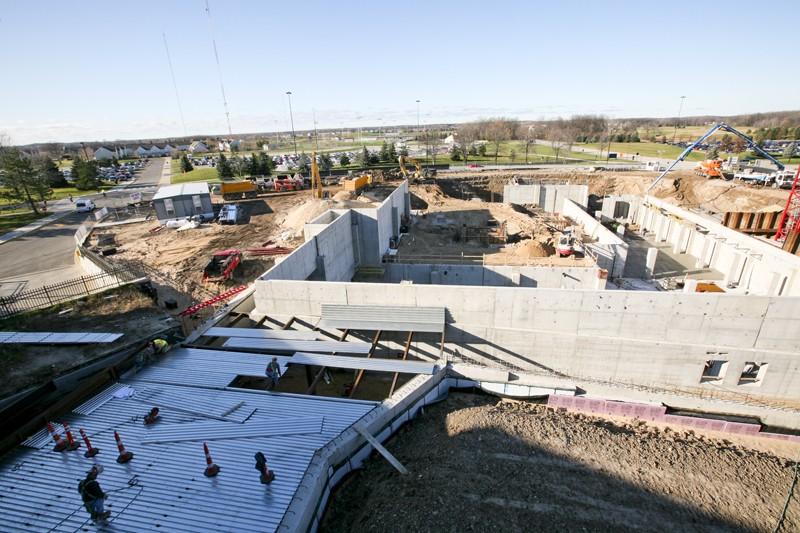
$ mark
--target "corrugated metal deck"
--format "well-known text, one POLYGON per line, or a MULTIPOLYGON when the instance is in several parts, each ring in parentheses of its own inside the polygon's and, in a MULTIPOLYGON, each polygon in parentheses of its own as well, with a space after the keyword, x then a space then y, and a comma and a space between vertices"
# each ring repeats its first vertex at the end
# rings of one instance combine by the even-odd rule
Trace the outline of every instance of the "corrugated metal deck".
POLYGON ((275 330, 256 328, 213 327, 203 332, 203 336, 228 337, 239 337, 250 338, 273 339, 300 340, 317 340, 320 335, 312 331, 275 330))
MULTIPOLYGON (((0 460, 0 513, 3 533, 34 532, 65 532, 105 530, 123 533, 154 531, 185 533, 216 531, 257 532, 274 531, 283 517, 316 451, 375 408, 376 402, 250 391, 212 390, 198 387, 147 383, 137 377, 122 383, 132 386, 140 395, 144 389, 152 389, 184 408, 195 410, 213 409, 218 413, 237 404, 256 413, 252 417, 322 418, 321 428, 315 433, 237 438, 209 441, 210 454, 222 470, 216 478, 203 477, 205 462, 201 442, 180 442, 144 445, 143 441, 163 428, 179 424, 209 423, 207 417, 179 411, 168 406, 161 407, 161 420, 153 426, 144 426, 141 420, 149 405, 133 399, 112 398, 92 406, 90 415, 71 413, 63 418, 76 431, 83 427, 101 453, 93 459, 83 458, 84 447, 74 452, 54 453, 49 445, 37 450, 19 447, 0 460), (105 507, 113 512, 106 527, 98 528, 91 524, 76 488, 78 482, 94 462, 106 467, 98 479, 108 496, 105 507), (276 480, 269 486, 260 484, 253 457, 255 451, 262 451, 276 474, 276 480), (118 431, 127 449, 136 454, 131 462, 124 465, 116 464, 117 450, 113 435, 114 430, 118 431)), ((188 376, 193 373, 193 357, 187 357, 183 372, 188 376)), ((248 424, 219 423, 241 428, 248 424)), ((248 358, 254 354, 238 354, 248 358)))
POLYGON ((321 320, 320 324, 328 328, 377 331, 432 332, 443 333, 445 326, 445 307, 439 307, 378 306, 321 304, 321 320))
POLYGON ((227 348, 239 348, 256 349, 265 351, 294 352, 337 353, 366 354, 370 351, 371 344, 359 342, 317 341, 298 341, 275 339, 254 339, 233 337, 228 340, 222 345, 227 348))
POLYGON ((433 375, 435 373, 437 366, 427 362, 395 360, 391 359, 369 358, 325 355, 298 352, 289 360, 289 364, 297 364, 321 366, 335 368, 358 369, 377 371, 433 375))
POLYGON ((0 343, 13 344, 77 344, 100 343, 111 343, 122 337, 125 334, 119 333, 64 332, 0 332, 0 343))
POLYGON ((155 444, 172 442, 226 440, 250 437, 262 437, 284 435, 317 434, 321 432, 323 423, 323 417, 268 418, 263 415, 258 418, 252 418, 242 424, 233 424, 226 422, 197 422, 181 424, 169 424, 156 427, 142 440, 142 444, 155 444))

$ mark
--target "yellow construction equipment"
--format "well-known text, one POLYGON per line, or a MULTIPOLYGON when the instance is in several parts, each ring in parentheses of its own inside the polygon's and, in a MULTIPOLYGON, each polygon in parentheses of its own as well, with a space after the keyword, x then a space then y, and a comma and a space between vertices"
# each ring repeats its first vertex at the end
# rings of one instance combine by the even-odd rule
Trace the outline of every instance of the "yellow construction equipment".
POLYGON ((320 199, 323 197, 323 188, 318 165, 317 162, 317 156, 316 152, 313 152, 311 158, 311 181, 312 197, 320 199))
POLYGON ((413 180, 419 180, 425 178, 433 178, 436 174, 436 170, 428 168, 423 169, 421 164, 416 159, 406 156, 401 155, 398 159, 401 173, 405 179, 411 178, 413 180), (413 164, 415 167, 415 171, 413 174, 409 172, 405 165, 407 163, 413 164))
POLYGON ((356 192, 365 187, 372 184, 372 176, 368 174, 364 174, 358 177, 349 179, 343 182, 344 190, 347 191, 356 192))

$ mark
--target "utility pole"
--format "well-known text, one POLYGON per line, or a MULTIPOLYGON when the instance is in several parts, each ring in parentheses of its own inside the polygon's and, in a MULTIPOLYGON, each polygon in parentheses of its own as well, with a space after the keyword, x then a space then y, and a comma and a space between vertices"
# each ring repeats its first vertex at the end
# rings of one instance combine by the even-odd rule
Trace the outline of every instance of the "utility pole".
POLYGON ((678 115, 676 123, 674 129, 672 140, 672 144, 676 143, 675 142, 676 134, 678 126, 680 121, 682 110, 683 104, 686 97, 687 96, 681 96, 680 99, 680 103, 678 115))
POLYGON ((312 108, 312 117, 314 125, 315 146, 318 154, 320 153, 318 141, 318 136, 317 123, 315 114, 315 110, 316 109, 312 108))
POLYGON ((295 156, 298 157, 296 138, 294 126, 293 121, 292 107, 291 102, 291 98, 292 92, 288 90, 286 93, 288 97, 289 108, 290 114, 290 119, 294 149, 295 156))
POLYGON ((417 107, 417 131, 421 130, 420 129, 420 104, 421 100, 417 99, 416 101, 417 107))

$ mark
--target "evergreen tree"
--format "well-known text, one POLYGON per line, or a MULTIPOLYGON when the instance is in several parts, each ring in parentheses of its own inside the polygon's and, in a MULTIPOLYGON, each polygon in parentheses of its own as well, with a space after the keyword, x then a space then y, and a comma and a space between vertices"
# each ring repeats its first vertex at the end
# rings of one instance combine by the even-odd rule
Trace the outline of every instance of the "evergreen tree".
POLYGON ((388 151, 389 151, 389 161, 394 162, 398 160, 398 156, 396 148, 394 143, 390 143, 388 151))
POLYGON ((75 187, 79 190, 98 190, 100 185, 100 179, 98 167, 96 161, 84 161, 79 157, 75 157, 73 164, 72 175, 73 175, 75 187))
POLYGON ((322 172, 330 172, 333 165, 330 155, 326 153, 322 153, 319 157, 319 167, 322 172))
POLYGON ((228 160, 224 154, 220 153, 218 162, 217 163, 217 169, 218 177, 222 180, 228 180, 233 178, 234 176, 233 170, 228 160))
POLYGON ((302 174, 309 172, 311 159, 305 152, 302 152, 299 157, 297 165, 297 171, 302 174))
POLYGON ((180 162, 181 170, 184 173, 192 171, 194 168, 191 162, 186 154, 185 153, 182 157, 180 162))
POLYGON ((458 149, 457 145, 454 144, 451 149, 450 152, 450 159, 453 161, 461 161, 462 157, 461 156, 460 150, 458 149))
POLYGON ((472 156, 476 156, 478 155, 478 151, 475 145, 471 145, 468 150, 469 155, 472 156))
POLYGON ((717 159, 719 156, 719 150, 717 145, 715 144, 711 144, 713 145, 710 145, 708 150, 706 154, 707 159, 717 159))
POLYGON ((386 141, 383 141, 379 154, 379 160, 382 162, 388 162, 390 159, 388 146, 386 141))
POLYGON ((487 151, 486 144, 481 144, 479 145, 477 150, 479 155, 482 157, 486 157, 487 155, 487 151))
POLYGON ((339 164, 341 167, 345 167, 349 165, 350 163, 350 159, 346 153, 344 153, 340 155, 339 160, 339 164))
POLYGON ((52 159, 48 157, 41 157, 35 164, 37 170, 41 173, 43 178, 50 187, 68 187, 69 185, 63 174, 52 159))
POLYGON ((370 163, 370 155, 368 150, 364 145, 361 152, 358 157, 358 163, 362 166, 368 166, 370 163))
POLYGON ((44 201, 53 193, 44 174, 35 169, 30 159, 26 157, 17 148, 5 148, 0 150, 0 173, 2 177, 4 189, 0 192, 0 196, 13 202, 26 203, 34 213, 39 214, 36 204, 36 200, 44 201))
POLYGON ((267 176, 272 175, 273 165, 272 157, 265 153, 261 153, 259 157, 259 171, 260 175, 267 176))

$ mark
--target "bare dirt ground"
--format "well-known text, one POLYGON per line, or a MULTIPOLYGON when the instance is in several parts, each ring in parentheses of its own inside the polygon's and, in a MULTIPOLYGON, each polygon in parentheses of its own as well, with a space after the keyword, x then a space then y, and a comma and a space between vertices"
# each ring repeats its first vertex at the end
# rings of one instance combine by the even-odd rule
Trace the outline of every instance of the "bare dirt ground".
MULTIPOLYGON (((623 420, 612 421, 592 416, 556 411, 544 406, 463 393, 453 393, 442 403, 429 407, 387 443, 387 447, 411 472, 401 477, 382 457, 373 454, 361 471, 347 480, 333 495, 320 531, 692 531, 716 532, 733 531, 771 532, 775 528, 793 476, 794 464, 799 449, 786 447, 786 443, 761 444, 762 451, 727 438, 651 426, 639 421, 623 420)), ((780 532, 800 531, 800 503, 796 492, 780 532)))
POLYGON ((9 331, 98 332, 125 333, 123 337, 114 343, 64 346, 4 345, 0 359, 0 398, 29 386, 48 380, 71 368, 93 359, 116 348, 171 326, 168 314, 154 305, 151 299, 132 286, 117 290, 96 295, 81 301, 71 302, 45 312, 28 314, 3 320, 0 324, 0 330, 9 331))
POLYGON ((414 218, 409 237, 401 240, 399 248, 399 257, 404 258, 447 255, 458 256, 462 253, 477 256, 486 254, 486 264, 586 266, 592 264, 589 258, 557 258, 555 247, 562 230, 571 224, 566 218, 547 213, 538 209, 531 211, 533 216, 517 211, 509 205, 500 203, 478 202, 454 198, 446 194, 439 185, 424 184, 411 186, 412 207, 421 210, 424 214, 414 218), (464 225, 472 227, 487 227, 490 221, 497 227, 504 224, 508 235, 518 242, 502 245, 488 245, 475 239, 465 241, 455 236, 464 225))
MULTIPOLYGON (((653 194, 682 207, 702 207, 714 213, 722 213, 728 211, 768 211, 783 210, 789 191, 770 188, 759 188, 746 185, 739 182, 710 179, 698 176, 688 169, 669 173, 653 190, 653 194), (676 179, 680 181, 677 192, 674 186, 676 179)), ((443 173, 439 178, 446 179, 453 177, 481 177, 486 179, 495 193, 502 193, 502 186, 514 176, 519 176, 557 183, 580 183, 589 184, 589 194, 601 196, 612 194, 633 194, 642 195, 659 174, 657 172, 645 171, 607 171, 589 172, 572 169, 545 169, 541 170, 498 171, 443 173)))

